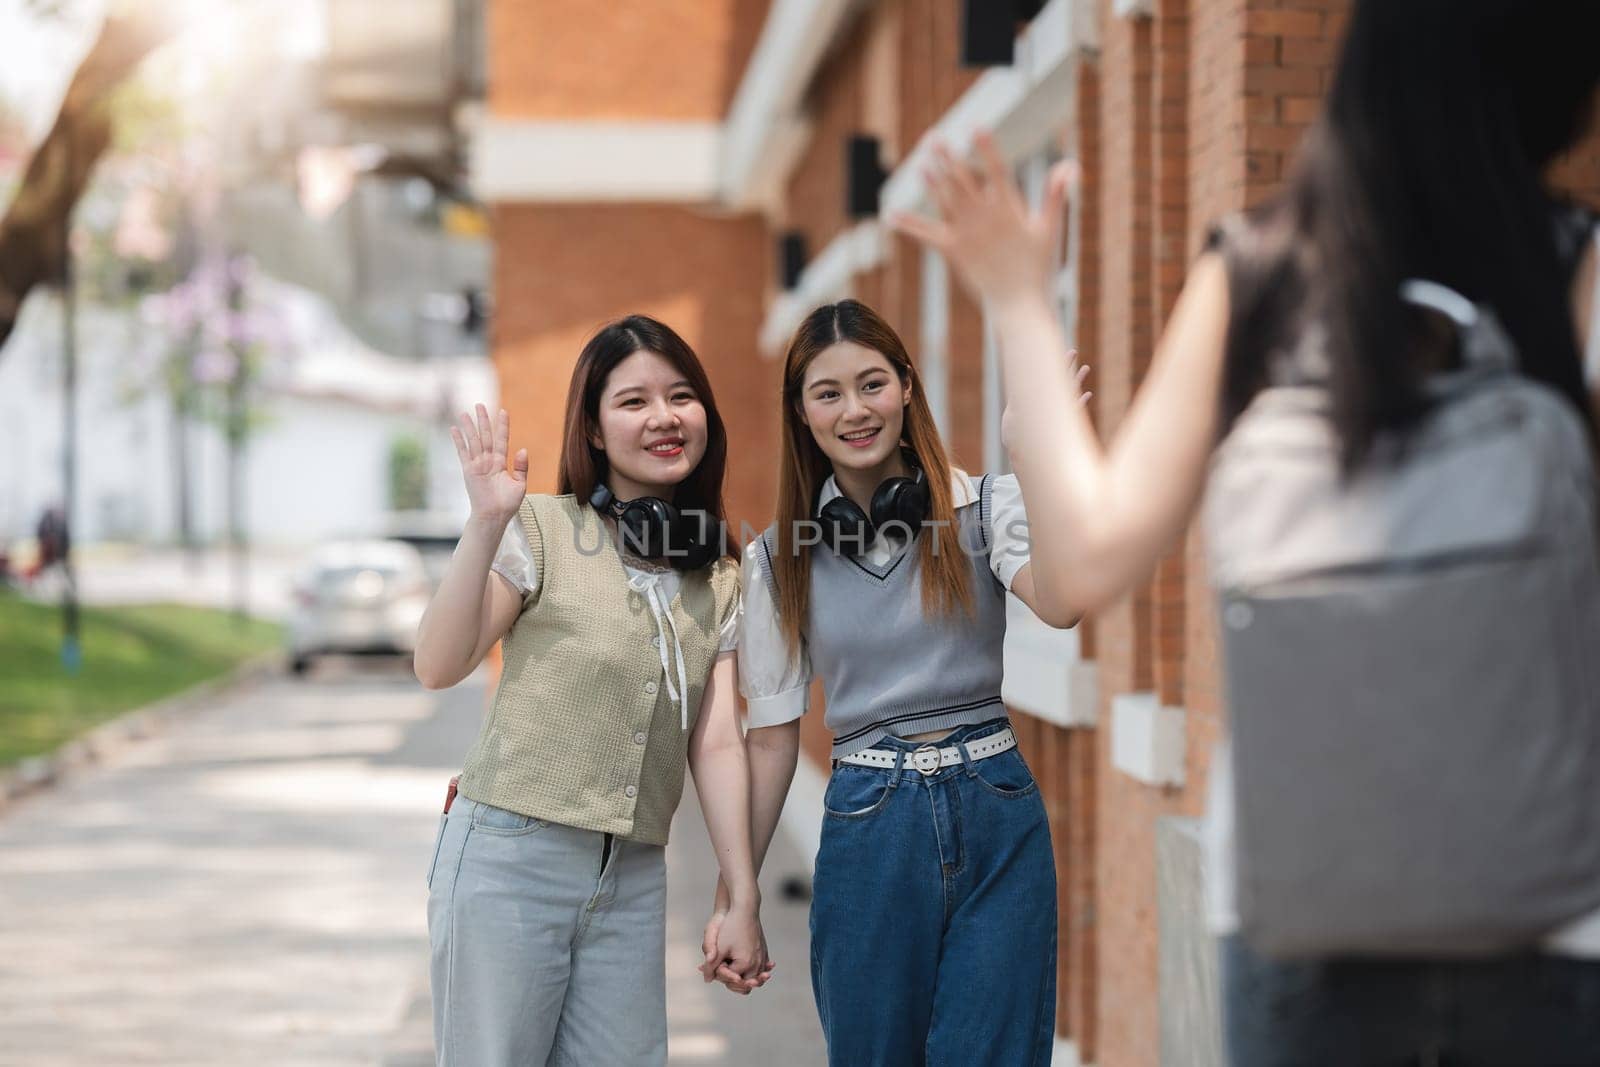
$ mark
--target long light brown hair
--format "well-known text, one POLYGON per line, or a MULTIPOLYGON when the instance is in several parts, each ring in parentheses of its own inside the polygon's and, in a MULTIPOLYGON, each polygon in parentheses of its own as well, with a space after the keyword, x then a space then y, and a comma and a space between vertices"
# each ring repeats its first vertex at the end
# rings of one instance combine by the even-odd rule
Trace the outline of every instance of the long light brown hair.
POLYGON ((911 393, 903 420, 901 444, 910 449, 924 473, 930 496, 929 525, 922 533, 920 552, 923 611, 930 615, 950 615, 974 610, 971 574, 955 520, 950 463, 915 368, 901 339, 885 320, 859 301, 846 300, 814 310, 797 329, 785 357, 781 418, 784 446, 779 475, 776 550, 772 562, 777 589, 780 624, 792 654, 797 651, 809 612, 812 546, 797 535, 804 522, 813 519, 818 492, 834 468, 801 418, 803 387, 807 368, 820 353, 838 342, 849 341, 882 354, 911 393))
MULTIPOLYGON (((637 313, 604 325, 584 346, 574 368, 567 396, 562 451, 559 466, 559 493, 575 495, 585 505, 596 486, 607 477, 609 466, 605 453, 590 443, 599 430, 599 402, 610 374, 621 363, 639 351, 652 352, 667 360, 685 377, 705 410, 707 439, 705 453, 693 471, 675 489, 673 504, 680 510, 701 510, 727 527, 723 491, 728 449, 725 427, 714 400, 710 380, 694 350, 673 330, 658 320, 637 313)), ((737 556, 738 545, 726 535, 721 547, 723 556, 737 556)))

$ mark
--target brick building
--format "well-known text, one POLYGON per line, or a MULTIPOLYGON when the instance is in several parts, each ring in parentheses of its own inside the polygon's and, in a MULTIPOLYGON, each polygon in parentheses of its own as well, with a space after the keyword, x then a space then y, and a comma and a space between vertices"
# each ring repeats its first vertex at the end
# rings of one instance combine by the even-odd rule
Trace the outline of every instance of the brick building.
MULTIPOLYGON (((1109 429, 1123 416, 1210 221, 1272 193, 1325 92, 1349 0, 1051 0, 997 34, 982 19, 1009 5, 993 0, 686 0, 600 5, 570 0, 491 0, 489 99, 475 150, 475 183, 494 206, 496 315, 492 343, 518 445, 530 448, 535 486, 552 484, 565 383, 582 340, 603 319, 639 309, 672 322, 707 360, 733 439, 729 492, 733 517, 764 526, 773 506, 779 361, 788 333, 815 304, 853 294, 887 315, 919 361, 933 408, 959 464, 972 471, 1002 469, 999 368, 978 309, 953 285, 940 261, 886 232, 881 214, 923 204, 919 165, 930 130, 959 145, 979 126, 993 129, 1024 184, 1036 193, 1054 159, 1076 156, 1085 175, 1058 284, 1063 323, 1093 369, 1094 418, 1109 429)), ((1203 810, 1209 755, 1222 716, 1213 622, 1195 535, 1139 591, 1070 632, 1058 634, 1016 614, 1007 645, 1006 695, 1054 823, 1061 931, 1057 1061, 1128 1067, 1217 1063, 1216 995, 1210 943, 1201 927, 1196 820, 1203 810)), ((815 837, 827 747, 819 714, 804 724, 809 756, 785 817, 796 834, 815 837)), ((1600 199, 1600 154, 1591 146, 1562 176, 1575 191, 1600 199)))

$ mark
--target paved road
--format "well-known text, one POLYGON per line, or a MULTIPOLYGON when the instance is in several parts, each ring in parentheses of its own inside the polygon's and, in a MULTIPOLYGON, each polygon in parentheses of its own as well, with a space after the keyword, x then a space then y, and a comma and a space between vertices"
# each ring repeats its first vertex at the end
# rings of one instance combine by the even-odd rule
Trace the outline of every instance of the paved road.
MULTIPOLYGON (((444 779, 469 745, 485 700, 481 681, 430 695, 392 662, 335 660, 320 664, 306 683, 274 678, 231 697, 0 815, 0 1064, 32 1067, 102 1064, 416 1065, 431 1063, 423 883, 444 779)), ((669 853, 669 1005, 673 1063, 821 1064, 823 1056, 806 973, 805 907, 780 899, 778 877, 805 869, 800 857, 781 840, 771 862, 766 920, 779 974, 773 985, 748 1000, 699 983, 692 967, 715 872, 689 789, 669 853)))

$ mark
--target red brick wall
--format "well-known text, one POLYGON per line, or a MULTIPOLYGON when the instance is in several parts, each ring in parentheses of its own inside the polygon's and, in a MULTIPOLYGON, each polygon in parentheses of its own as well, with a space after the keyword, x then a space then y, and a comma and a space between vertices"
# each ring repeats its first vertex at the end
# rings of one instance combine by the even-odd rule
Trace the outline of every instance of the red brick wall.
MULTIPOLYGON (((1097 803, 1100 776, 1097 731, 1053 728, 1054 757, 1039 774, 1055 834, 1060 942, 1057 1032, 1072 1037, 1085 1061, 1092 1060, 1098 1032, 1098 943, 1096 915, 1100 871, 1096 849, 1097 803)), ((1102 103, 1098 65, 1082 63, 1077 74, 1075 111, 1064 134, 1064 149, 1078 160, 1081 170, 1077 210, 1081 213, 1077 262, 1078 311, 1075 331, 1077 347, 1091 368, 1086 387, 1098 392, 1105 377, 1093 354, 1102 351, 1101 311, 1103 271, 1101 213, 1104 168, 1101 150, 1102 103)), ((1096 626, 1091 618, 1079 623, 1080 653, 1087 661, 1096 659, 1096 626)), ((1090 414, 1098 423, 1100 415, 1091 404, 1090 414)))
POLYGON ((586 0, 492 0, 488 10, 489 106, 495 117, 573 120, 718 120, 725 114, 766 17, 769 0, 653 0, 649 2, 597 3, 586 0))
POLYGON ((776 455, 778 442, 774 411, 781 367, 757 354, 754 340, 760 328, 762 283, 771 268, 770 240, 758 219, 714 219, 687 208, 641 205, 500 205, 493 213, 497 248, 494 272, 496 307, 491 348, 501 380, 503 401, 513 420, 513 447, 529 448, 530 486, 536 491, 554 488, 566 392, 576 357, 587 338, 606 321, 637 311, 660 318, 683 336, 706 364, 730 439, 730 460, 726 491, 735 533, 741 519, 760 529, 771 519, 775 474, 762 458, 776 455))
MULTIPOLYGON (((1145 298, 1154 328, 1165 322, 1180 292, 1188 266, 1189 88, 1190 0, 1159 0, 1153 27, 1152 154, 1152 230, 1151 273, 1145 298)), ((1186 612, 1184 554, 1181 546, 1158 566, 1151 597, 1151 647, 1154 688, 1164 705, 1184 706, 1183 674, 1186 612)))
MULTIPOLYGON (((1102 1064, 1116 1064, 1148 1042, 1153 1013, 1142 988, 1154 947, 1155 916, 1144 887, 1154 879, 1144 790, 1110 768, 1110 706, 1114 695, 1146 688, 1150 685, 1149 590, 1141 587, 1094 618, 1094 641, 1101 691, 1100 721, 1108 727, 1095 732, 1098 765, 1093 854, 1097 870, 1094 933, 1099 947, 1094 987, 1096 1025, 1091 1036, 1079 1037, 1083 1054, 1102 1064)), ((1084 356, 1096 369, 1095 409, 1102 434, 1112 433, 1125 415, 1150 345, 1150 321, 1140 294, 1148 292, 1152 246, 1150 181, 1152 160, 1150 101, 1153 36, 1150 21, 1116 19, 1102 2, 1101 100, 1101 149, 1099 194, 1094 213, 1101 239, 1098 349, 1084 356)))
MULTIPOLYGON (((1346 0, 1158 0, 1153 19, 1118 20, 1102 5, 1101 118, 1104 139, 1103 184, 1099 199, 1100 264, 1099 329, 1098 416, 1105 433, 1113 432, 1146 370, 1159 333, 1211 221, 1274 191, 1325 87, 1346 0)), ((1164 814, 1197 815, 1203 810, 1207 764, 1221 714, 1215 666, 1215 637, 1198 536, 1191 531, 1145 587, 1095 620, 1094 645, 1102 691, 1095 839, 1098 1028, 1080 1042, 1102 1067, 1156 1064, 1160 1057, 1155 826, 1164 814), (1152 788, 1110 768, 1110 708, 1117 694, 1149 689, 1187 712, 1187 774, 1184 788, 1152 788)))

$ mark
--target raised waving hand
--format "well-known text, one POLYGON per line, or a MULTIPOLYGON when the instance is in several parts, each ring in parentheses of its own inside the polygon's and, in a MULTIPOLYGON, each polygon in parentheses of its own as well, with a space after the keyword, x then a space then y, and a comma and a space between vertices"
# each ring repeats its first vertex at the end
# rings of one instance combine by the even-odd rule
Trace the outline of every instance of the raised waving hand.
POLYGON ((507 453, 509 437, 509 414, 502 408, 492 421, 485 406, 478 403, 475 417, 465 413, 459 416, 459 424, 451 427, 451 436, 460 460, 472 513, 476 517, 508 520, 519 508, 527 490, 528 460, 526 449, 519 449, 509 470, 507 466, 507 453))

